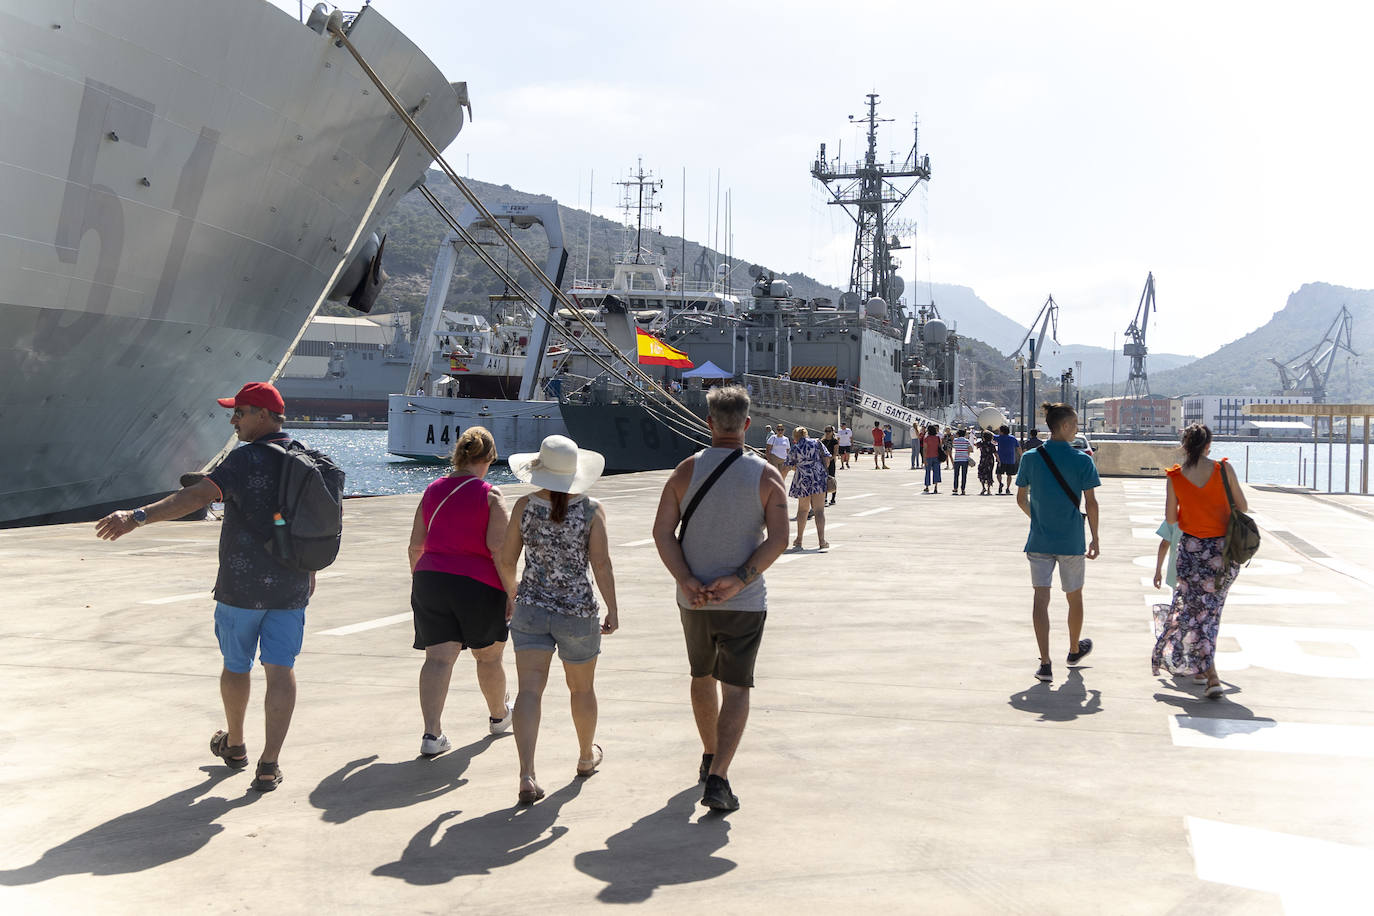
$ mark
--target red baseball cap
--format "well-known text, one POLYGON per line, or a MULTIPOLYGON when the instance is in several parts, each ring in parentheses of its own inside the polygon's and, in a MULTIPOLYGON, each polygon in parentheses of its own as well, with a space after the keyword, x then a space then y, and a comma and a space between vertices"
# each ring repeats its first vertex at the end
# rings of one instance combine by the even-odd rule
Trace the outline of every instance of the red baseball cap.
POLYGON ((265 408, 276 414, 284 414, 284 400, 281 394, 272 384, 255 382, 244 385, 234 397, 217 399, 218 404, 223 407, 230 408, 242 406, 252 406, 265 408))

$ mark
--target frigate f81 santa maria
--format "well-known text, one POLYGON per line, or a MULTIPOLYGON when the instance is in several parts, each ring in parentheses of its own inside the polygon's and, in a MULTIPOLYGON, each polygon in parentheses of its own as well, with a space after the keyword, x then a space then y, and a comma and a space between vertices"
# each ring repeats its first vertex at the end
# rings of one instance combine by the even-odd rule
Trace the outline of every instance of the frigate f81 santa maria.
POLYGON ((214 402, 249 381, 274 379, 310 317, 326 299, 348 300, 365 312, 382 273, 375 229, 401 196, 421 181, 432 159, 328 27, 343 27, 350 42, 440 149, 462 129, 465 84, 452 84, 414 43, 369 6, 356 14, 331 13, 319 4, 305 23, 260 0, 0 0, 0 289, 0 526, 86 519, 175 490, 181 473, 202 469, 232 442, 226 415, 214 402))

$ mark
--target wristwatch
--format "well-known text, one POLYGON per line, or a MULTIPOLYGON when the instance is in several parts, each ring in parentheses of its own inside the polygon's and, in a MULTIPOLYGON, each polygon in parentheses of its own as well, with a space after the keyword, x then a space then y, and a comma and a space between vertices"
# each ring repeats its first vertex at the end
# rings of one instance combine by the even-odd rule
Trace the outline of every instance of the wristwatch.
POLYGON ((144 526, 148 521, 148 516, 146 511, 142 508, 138 508, 132 511, 132 516, 137 526, 144 526))

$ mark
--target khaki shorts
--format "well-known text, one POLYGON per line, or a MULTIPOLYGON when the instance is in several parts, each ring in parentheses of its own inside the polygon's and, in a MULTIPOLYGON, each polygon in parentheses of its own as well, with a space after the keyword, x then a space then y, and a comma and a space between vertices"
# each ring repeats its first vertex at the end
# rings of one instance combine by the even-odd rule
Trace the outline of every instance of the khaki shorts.
POLYGON ((695 677, 712 676, 724 683, 740 687, 754 687, 754 667, 764 627, 767 612, 700 609, 687 609, 679 607, 687 649, 691 675, 695 677))

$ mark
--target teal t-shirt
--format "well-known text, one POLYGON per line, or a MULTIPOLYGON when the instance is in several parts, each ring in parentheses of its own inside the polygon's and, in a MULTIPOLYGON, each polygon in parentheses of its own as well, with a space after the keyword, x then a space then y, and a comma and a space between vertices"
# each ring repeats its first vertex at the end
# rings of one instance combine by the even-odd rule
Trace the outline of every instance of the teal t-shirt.
MULTIPOLYGON (((1029 535, 1024 550, 1029 553, 1040 553, 1064 556, 1083 555, 1086 551, 1085 524, 1078 505, 1074 504, 1061 487, 1037 450, 1028 450, 1022 457, 1015 482, 1018 487, 1028 487, 1031 515, 1029 535)), ((1092 459, 1066 442, 1051 440, 1044 445, 1069 488, 1079 493, 1100 486, 1100 480, 1092 459)))
POLYGON ((1171 588, 1177 587, 1177 554, 1181 531, 1177 525, 1162 521, 1156 533, 1162 540, 1168 541, 1170 545, 1164 570, 1165 576, 1165 583, 1171 588))

